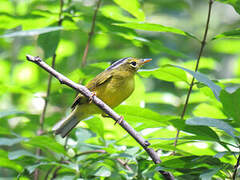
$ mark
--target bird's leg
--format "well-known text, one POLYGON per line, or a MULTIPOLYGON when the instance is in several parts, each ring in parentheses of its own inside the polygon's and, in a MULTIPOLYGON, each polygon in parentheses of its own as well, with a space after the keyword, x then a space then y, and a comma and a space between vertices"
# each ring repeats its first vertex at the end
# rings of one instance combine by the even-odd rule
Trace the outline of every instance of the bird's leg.
POLYGON ((103 116, 101 117, 108 118, 112 118, 110 116, 105 113, 101 114, 103 116))
POLYGON ((121 117, 114 123, 115 126, 118 122, 118 124, 121 124, 124 119, 123 116, 119 116, 121 117))
MULTIPOLYGON (((124 120, 123 116, 119 116, 121 117, 116 121, 115 121, 114 125, 118 124, 116 123, 120 124, 122 124, 120 123, 124 120)), ((102 115, 102 117, 107 118, 112 118, 110 116, 104 113, 100 115, 102 115)))
POLYGON ((92 92, 92 94, 89 98, 89 104, 92 103, 94 95, 95 96, 96 96, 96 92, 92 92))

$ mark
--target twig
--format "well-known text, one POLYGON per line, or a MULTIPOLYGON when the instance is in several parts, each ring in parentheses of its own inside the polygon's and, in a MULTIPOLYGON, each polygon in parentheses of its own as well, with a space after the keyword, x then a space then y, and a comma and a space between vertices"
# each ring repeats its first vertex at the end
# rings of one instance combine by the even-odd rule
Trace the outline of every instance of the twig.
POLYGON ((88 35, 88 39, 84 52, 82 59, 81 65, 83 68, 86 64, 86 60, 88 53, 89 46, 93 35, 94 33, 95 24, 96 20, 97 13, 99 9, 101 1, 102 0, 98 0, 95 11, 93 17, 92 22, 91 29, 88 35))
POLYGON ((239 154, 236 164, 234 167, 234 172, 232 178, 234 180, 236 179, 237 173, 238 168, 240 164, 240 154, 239 154))
MULTIPOLYGON (((44 99, 44 105, 43 110, 41 114, 39 122, 40 124, 40 130, 38 130, 37 135, 42 135, 44 132, 44 122, 49 99, 51 88, 52 76, 53 75, 49 74, 47 88, 46 97, 44 99)), ((59 16, 58 25, 61 26, 62 24, 62 14, 64 2, 64 0, 60 0, 60 7, 59 16)), ((39 169, 37 168, 34 172, 34 180, 38 180, 39 178, 39 169)), ((52 58, 52 63, 51 67, 54 69, 55 68, 56 54, 55 52, 52 58)), ((36 153, 39 157, 41 154, 41 150, 39 148, 36 151, 36 153)))
MULTIPOLYGON (((208 32, 210 19, 211 15, 212 5, 214 1, 215 0, 209 0, 209 4, 207 20, 204 34, 203 39, 201 42, 201 45, 197 60, 195 68, 195 72, 199 71, 198 70, 199 64, 203 51, 204 48, 206 44, 206 40, 208 32)), ((192 89, 194 84, 195 78, 193 77, 191 82, 190 87, 188 91, 187 95, 183 109, 182 113, 181 114, 181 120, 183 120, 185 115, 185 114, 188 104, 191 92, 192 92, 192 89)), ((175 139, 174 146, 176 147, 178 141, 180 130, 177 130, 176 138, 175 139)), ((175 151, 172 153, 175 154, 175 151)))
MULTIPOLYGON (((76 83, 72 81, 58 72, 56 71, 48 65, 43 61, 42 61, 40 57, 34 57, 30 55, 26 55, 26 59, 38 65, 45 70, 51 74, 59 80, 61 84, 64 84, 78 91, 86 97, 90 99, 100 108, 113 119, 118 122, 121 120, 119 124, 120 124, 122 128, 126 130, 137 142, 141 145, 151 158, 155 164, 157 164, 161 163, 160 159, 157 154, 153 149, 148 147, 151 144, 142 137, 124 120, 123 121, 121 116, 120 116, 101 100, 96 96, 92 96, 92 92, 91 92, 84 86, 76 83)), ((166 179, 174 179, 173 175, 171 173, 163 171, 159 171, 165 178, 166 179)))

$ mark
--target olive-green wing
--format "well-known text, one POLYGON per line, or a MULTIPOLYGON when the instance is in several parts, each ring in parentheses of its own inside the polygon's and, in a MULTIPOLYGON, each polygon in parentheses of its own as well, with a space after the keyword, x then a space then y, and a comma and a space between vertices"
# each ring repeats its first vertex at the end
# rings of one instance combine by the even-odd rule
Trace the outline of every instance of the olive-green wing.
MULTIPOLYGON (((112 77, 112 73, 109 72, 109 71, 105 71, 103 72, 98 75, 88 83, 87 83, 86 87, 91 91, 94 91, 96 87, 98 87, 109 81, 112 77)), ((87 100, 87 98, 81 94, 79 93, 75 99, 71 107, 73 109, 74 109, 76 105, 85 103, 87 100)))

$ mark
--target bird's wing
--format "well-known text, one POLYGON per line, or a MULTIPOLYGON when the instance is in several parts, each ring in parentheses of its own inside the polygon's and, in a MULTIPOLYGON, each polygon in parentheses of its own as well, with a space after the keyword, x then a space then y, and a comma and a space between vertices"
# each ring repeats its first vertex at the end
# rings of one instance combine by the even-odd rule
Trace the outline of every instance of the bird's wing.
MULTIPOLYGON (((93 91, 98 87, 109 81, 112 77, 112 73, 105 73, 108 71, 105 71, 103 72, 98 75, 88 83, 87 83, 86 87, 91 91, 93 91)), ((73 109, 74 109, 76 105, 85 103, 87 100, 88 99, 83 96, 83 95, 79 93, 77 97, 75 99, 71 107, 73 109)))

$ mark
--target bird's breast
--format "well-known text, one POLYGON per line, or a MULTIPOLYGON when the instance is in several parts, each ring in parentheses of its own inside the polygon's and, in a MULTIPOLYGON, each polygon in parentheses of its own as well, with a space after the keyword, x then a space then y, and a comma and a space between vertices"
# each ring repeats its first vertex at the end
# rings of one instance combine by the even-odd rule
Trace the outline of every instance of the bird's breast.
POLYGON ((123 78, 119 76, 113 76, 110 81, 98 89, 96 93, 98 97, 111 107, 113 108, 119 105, 120 104, 131 95, 134 90, 134 76, 130 77, 127 77, 123 78))

